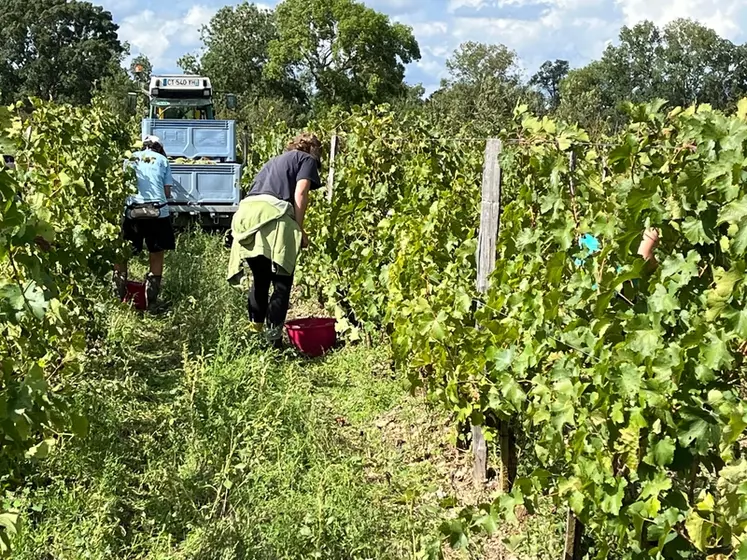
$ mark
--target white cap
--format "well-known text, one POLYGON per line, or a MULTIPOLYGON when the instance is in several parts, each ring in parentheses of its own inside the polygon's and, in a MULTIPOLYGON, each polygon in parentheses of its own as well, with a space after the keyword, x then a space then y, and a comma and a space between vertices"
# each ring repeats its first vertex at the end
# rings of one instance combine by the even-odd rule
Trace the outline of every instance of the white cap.
POLYGON ((143 138, 143 142, 146 143, 157 144, 162 145, 161 139, 157 136, 153 135, 148 135, 143 138))

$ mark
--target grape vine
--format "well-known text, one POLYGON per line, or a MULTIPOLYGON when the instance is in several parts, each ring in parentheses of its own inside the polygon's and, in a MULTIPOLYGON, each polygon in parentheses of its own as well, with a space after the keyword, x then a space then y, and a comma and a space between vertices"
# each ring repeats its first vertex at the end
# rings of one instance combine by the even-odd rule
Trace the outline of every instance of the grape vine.
MULTIPOLYGON (((102 277, 110 270, 116 254, 122 247, 119 238, 119 222, 128 186, 122 163, 131 141, 122 123, 101 107, 74 108, 37 101, 0 109, 0 149, 15 156, 15 169, 0 168, 0 367, 3 381, 0 390, 0 429, 2 436, 0 455, 4 491, 12 490, 22 461, 42 459, 64 433, 85 434, 88 428, 85 414, 70 407, 64 392, 69 380, 83 371, 95 296, 102 291, 102 277)), ((0 517, 0 553, 7 554, 18 519, 6 502, 0 517)))
MULTIPOLYGON (((747 422, 742 375, 744 359, 737 347, 747 338, 745 251, 747 247, 747 101, 731 117, 704 106, 666 111, 661 103, 630 107, 630 126, 620 134, 596 145, 582 129, 531 116, 521 107, 504 133, 503 208, 496 268, 484 306, 473 313, 476 240, 483 145, 467 139, 440 136, 415 117, 398 118, 386 108, 361 110, 334 128, 343 146, 337 158, 333 201, 316 200, 310 216, 313 249, 303 257, 301 281, 328 302, 340 317, 353 317, 363 330, 383 327, 389 332, 398 363, 409 370, 413 385, 422 385, 461 420, 483 423, 489 417, 512 422, 532 442, 522 449, 522 468, 511 492, 445 526, 446 531, 492 530, 500 519, 511 519, 517 505, 532 509, 542 494, 571 509, 585 525, 597 556, 677 558, 695 553, 718 558, 747 558, 747 466, 741 444, 747 422), (635 253, 643 230, 650 225, 662 232, 654 269, 635 253), (577 241, 588 233, 599 239, 599 251, 588 257, 577 241)), ((331 132, 330 123, 318 123, 317 129, 331 132)))

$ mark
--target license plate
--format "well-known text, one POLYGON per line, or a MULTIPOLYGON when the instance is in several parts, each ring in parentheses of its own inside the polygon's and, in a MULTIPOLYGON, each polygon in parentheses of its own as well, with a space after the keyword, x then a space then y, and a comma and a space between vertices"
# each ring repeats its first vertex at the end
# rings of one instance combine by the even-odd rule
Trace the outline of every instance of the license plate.
POLYGON ((185 78, 169 78, 163 80, 163 86, 168 87, 200 87, 201 84, 199 79, 185 78))

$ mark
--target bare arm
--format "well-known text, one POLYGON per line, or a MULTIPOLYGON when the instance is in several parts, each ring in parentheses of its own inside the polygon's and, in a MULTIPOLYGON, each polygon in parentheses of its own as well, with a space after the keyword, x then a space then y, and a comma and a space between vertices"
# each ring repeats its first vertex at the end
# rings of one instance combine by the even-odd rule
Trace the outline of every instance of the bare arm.
POLYGON ((295 191, 294 204, 295 220, 303 231, 303 227, 305 215, 308 205, 309 199, 309 195, 311 188, 311 181, 307 179, 302 179, 297 182, 295 191))
POLYGON ((645 259, 648 263, 650 268, 655 269, 658 265, 654 254, 654 250, 658 244, 659 236, 658 230, 654 228, 650 228, 644 231, 642 240, 638 250, 638 255, 645 259))
MULTIPOLYGON (((173 183, 173 178, 170 164, 167 159, 166 166, 166 171, 164 183, 164 192, 167 199, 171 199, 171 190, 173 183)), ((161 154, 165 156, 165 152, 161 154)))

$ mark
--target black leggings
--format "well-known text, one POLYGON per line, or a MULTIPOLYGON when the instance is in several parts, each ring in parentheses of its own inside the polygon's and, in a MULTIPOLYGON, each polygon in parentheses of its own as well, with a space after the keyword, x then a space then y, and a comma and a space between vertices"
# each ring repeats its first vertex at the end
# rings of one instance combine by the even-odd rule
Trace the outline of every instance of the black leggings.
POLYGON ((250 320, 255 323, 267 323, 272 327, 282 327, 285 322, 290 302, 290 297, 293 280, 293 276, 279 275, 273 272, 273 262, 263 256, 259 256, 247 260, 253 275, 254 280, 248 301, 248 308, 250 320), (269 293, 271 284, 274 290, 271 297, 269 293))

